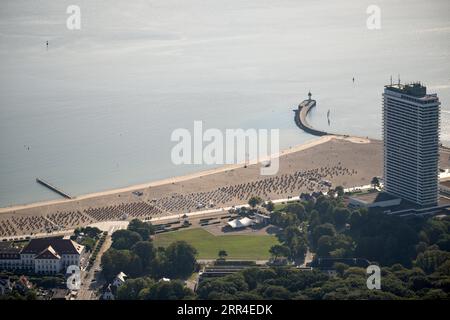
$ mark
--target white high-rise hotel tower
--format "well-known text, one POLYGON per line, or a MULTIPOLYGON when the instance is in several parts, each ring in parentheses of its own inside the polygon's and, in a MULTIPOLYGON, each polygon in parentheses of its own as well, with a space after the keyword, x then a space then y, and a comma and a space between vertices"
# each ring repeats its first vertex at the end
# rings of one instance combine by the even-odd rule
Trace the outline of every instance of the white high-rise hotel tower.
POLYGON ((426 87, 418 83, 404 85, 400 84, 386 85, 383 96, 383 130, 384 152, 384 184, 386 192, 422 206, 436 205, 438 201, 439 139, 440 102, 436 94, 426 94, 426 87))

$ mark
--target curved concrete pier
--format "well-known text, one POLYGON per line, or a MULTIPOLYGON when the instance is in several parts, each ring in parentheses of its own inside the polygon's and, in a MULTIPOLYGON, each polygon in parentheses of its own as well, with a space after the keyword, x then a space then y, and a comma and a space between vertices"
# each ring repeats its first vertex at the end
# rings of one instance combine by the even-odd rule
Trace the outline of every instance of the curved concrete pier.
POLYGON ((315 129, 306 121, 307 116, 311 109, 316 106, 316 101, 311 99, 307 99, 307 100, 302 101, 299 105, 297 110, 294 110, 295 114, 295 121, 297 125, 298 126, 303 130, 306 132, 316 136, 320 136, 329 135, 330 133, 323 131, 315 129))

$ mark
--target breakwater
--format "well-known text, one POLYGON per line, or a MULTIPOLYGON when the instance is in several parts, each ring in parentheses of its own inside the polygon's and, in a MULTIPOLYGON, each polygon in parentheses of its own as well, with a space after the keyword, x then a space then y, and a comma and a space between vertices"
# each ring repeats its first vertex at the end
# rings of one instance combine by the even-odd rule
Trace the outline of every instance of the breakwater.
POLYGON ((330 133, 313 128, 307 121, 306 119, 308 114, 312 108, 316 106, 316 101, 311 99, 308 99, 303 101, 299 104, 298 109, 294 110, 295 114, 295 121, 298 127, 305 131, 306 132, 316 136, 320 136, 329 135, 330 133))

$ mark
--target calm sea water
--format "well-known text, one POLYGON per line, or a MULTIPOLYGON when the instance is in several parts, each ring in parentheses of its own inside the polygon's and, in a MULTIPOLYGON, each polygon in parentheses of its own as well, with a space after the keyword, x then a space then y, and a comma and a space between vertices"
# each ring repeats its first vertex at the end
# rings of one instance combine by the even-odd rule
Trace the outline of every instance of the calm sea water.
POLYGON ((37 1, 3 0, 0 5, 0 206, 54 199, 59 197, 36 183, 36 176, 46 179, 75 195, 125 186, 192 172, 205 167, 199 166, 174 166, 170 160, 170 133, 177 128, 192 129, 194 120, 203 120, 205 128, 279 128, 281 132, 281 147, 286 148, 315 138, 300 131, 294 124, 292 109, 311 91, 318 104, 311 116, 311 122, 317 127, 336 132, 379 138, 381 129, 381 94, 391 75, 396 79, 399 73, 403 81, 420 80, 440 96, 442 104, 442 141, 450 145, 450 38, 450 1, 376 1, 381 9, 381 30, 370 31, 366 27, 366 9, 373 1, 226 0, 84 1, 37 1), (69 31, 66 27, 66 7, 75 3, 81 7, 81 31, 69 31), (329 109, 331 121, 329 126, 325 116, 329 109))

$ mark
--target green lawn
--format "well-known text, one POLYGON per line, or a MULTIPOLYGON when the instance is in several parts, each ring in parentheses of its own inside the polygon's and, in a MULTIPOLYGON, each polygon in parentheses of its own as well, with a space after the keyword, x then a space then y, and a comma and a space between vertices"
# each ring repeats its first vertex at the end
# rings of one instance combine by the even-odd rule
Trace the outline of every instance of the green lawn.
POLYGON ((296 200, 288 200, 290 201, 275 204, 274 207, 274 211, 283 211, 288 204, 294 203, 298 203, 300 201, 296 200))
POLYGON ((215 236, 201 228, 195 228, 186 230, 172 232, 160 234, 155 237, 154 242, 155 246, 167 247, 170 243, 179 240, 183 240, 189 243, 198 250, 198 259, 217 259, 219 250, 226 250, 228 254, 227 259, 258 260, 264 260, 270 257, 269 249, 272 246, 279 243, 275 235, 231 235, 215 236))

